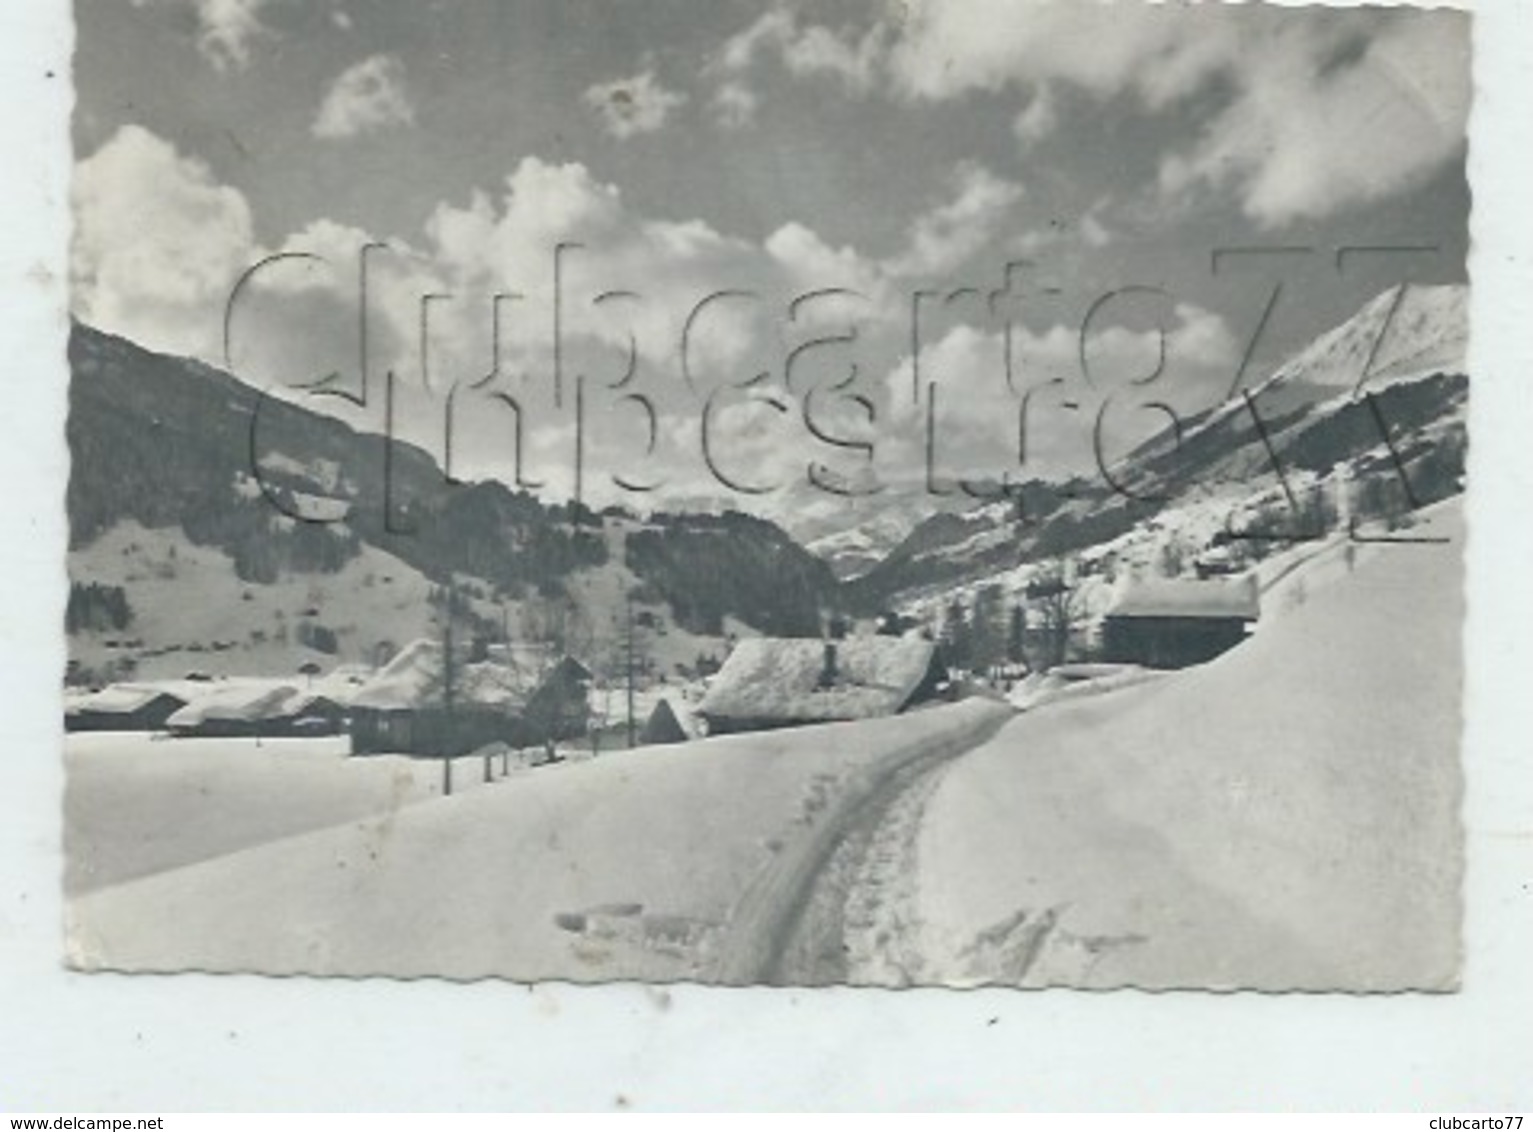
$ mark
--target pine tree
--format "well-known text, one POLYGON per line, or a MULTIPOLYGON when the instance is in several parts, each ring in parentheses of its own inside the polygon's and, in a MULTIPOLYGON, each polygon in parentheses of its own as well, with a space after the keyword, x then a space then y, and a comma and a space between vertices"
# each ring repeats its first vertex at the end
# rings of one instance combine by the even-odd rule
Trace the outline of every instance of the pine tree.
POLYGON ((977 670, 985 670, 1004 660, 1007 640, 1002 593, 999 586, 984 586, 976 595, 970 621, 970 666, 977 670))
POLYGON ((1009 616, 1007 643, 1007 660, 1012 663, 1024 663, 1026 659, 1026 607, 1020 602, 1012 606, 1009 616))
POLYGON ((971 650, 972 636, 965 608, 961 600, 955 597, 948 606, 945 612, 940 633, 940 639, 949 664, 957 668, 968 668, 972 660, 971 650))

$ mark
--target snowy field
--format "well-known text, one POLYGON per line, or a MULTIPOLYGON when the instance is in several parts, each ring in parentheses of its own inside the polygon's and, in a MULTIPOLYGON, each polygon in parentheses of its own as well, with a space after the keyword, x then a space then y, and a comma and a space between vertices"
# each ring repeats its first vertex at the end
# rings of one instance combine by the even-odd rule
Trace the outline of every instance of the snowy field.
MULTIPOLYGON (((441 763, 391 756, 348 759, 346 736, 272 739, 228 738, 173 739, 141 733, 84 732, 68 734, 65 741, 66 781, 65 814, 66 894, 83 892, 205 860, 310 830, 383 818, 417 802, 440 795, 441 763)), ((455 789, 471 788, 483 779, 480 760, 455 759, 455 789)))
MULTIPOLYGON (((841 724, 643 749, 529 772, 424 804, 391 805, 397 767, 318 760, 311 776, 291 762, 269 778, 268 802, 248 814, 243 848, 217 822, 199 823, 199 845, 180 859, 202 861, 92 892, 72 902, 71 961, 86 967, 411 975, 680 979, 753 978, 754 969, 739 958, 773 930, 772 894, 796 892, 814 862, 814 831, 831 826, 841 799, 858 796, 884 768, 950 743, 963 745, 993 730, 1010 712, 995 703, 973 701, 860 724, 841 724), (344 812, 340 800, 344 777, 356 770, 373 775, 370 817, 344 812), (300 804, 317 825, 329 805, 336 824, 302 834, 277 796, 310 792, 317 798, 300 804), (748 932, 730 931, 741 910, 751 909, 748 932), (264 819, 272 830, 263 845, 255 830, 264 819)), ((131 847, 147 821, 136 818, 111 830, 77 831, 78 842, 94 836, 103 857, 116 851, 105 842, 124 838, 131 847)), ((153 812, 170 823, 202 794, 195 782, 176 799, 153 803, 153 812)), ((427 782, 406 779, 400 798, 417 800, 430 790, 427 782)), ((125 772, 128 782, 140 783, 153 772, 125 772)))

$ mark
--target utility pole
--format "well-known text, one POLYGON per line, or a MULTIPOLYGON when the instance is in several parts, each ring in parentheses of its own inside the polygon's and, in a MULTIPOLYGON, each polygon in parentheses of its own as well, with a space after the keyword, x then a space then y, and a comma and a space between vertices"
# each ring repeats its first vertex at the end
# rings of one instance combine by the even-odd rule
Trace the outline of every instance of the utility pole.
POLYGON ((625 597, 626 632, 625 637, 626 671, 626 727, 628 748, 633 749, 636 745, 635 696, 634 643, 635 629, 632 606, 632 592, 627 592, 625 597))
POLYGON ((442 784, 444 797, 452 795, 452 750, 456 737, 454 710, 454 669, 452 624, 455 593, 455 576, 450 571, 445 602, 442 655, 443 675, 443 696, 445 724, 445 745, 443 755, 443 775, 442 784))

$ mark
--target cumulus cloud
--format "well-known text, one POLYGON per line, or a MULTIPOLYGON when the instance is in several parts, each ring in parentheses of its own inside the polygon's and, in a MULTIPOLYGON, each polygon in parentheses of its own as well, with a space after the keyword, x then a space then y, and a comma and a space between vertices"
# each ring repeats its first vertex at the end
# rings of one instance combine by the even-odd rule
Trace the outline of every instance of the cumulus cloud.
MULTIPOLYGON (((659 220, 630 208, 617 188, 578 164, 528 158, 513 168, 501 189, 436 206, 413 241, 395 238, 369 258, 368 374, 374 395, 385 372, 395 373, 398 435, 442 456, 443 396, 453 386, 469 389, 454 424, 456 471, 508 474, 515 415, 472 385, 491 374, 526 407, 528 474, 555 484, 570 466, 569 391, 577 373, 586 377, 593 477, 626 468, 639 481, 666 475, 675 483, 706 481, 697 432, 701 397, 766 372, 765 393, 783 398, 790 412, 742 404, 721 416, 717 433, 745 480, 754 475, 757 455, 792 440, 800 478, 808 451, 799 400, 846 369, 844 356, 805 358, 788 392, 782 367, 788 349, 824 328, 875 317, 864 305, 828 303, 788 320, 789 299, 806 289, 840 286, 877 290, 884 280, 878 265, 847 247, 834 247, 805 225, 786 225, 761 242, 732 237, 699 220, 659 220), (564 404, 552 398, 553 249, 560 243, 578 244, 564 261, 564 404), (631 387, 655 398, 660 436, 684 439, 646 456, 642 413, 610 386, 622 378, 631 348, 639 361, 631 387), (444 295, 429 308, 430 389, 422 346, 421 295, 444 295), (700 300, 725 289, 736 297, 710 305, 688 326, 700 300), (685 381, 679 360, 685 332, 690 370, 685 381), (491 339, 497 325, 503 335, 498 358, 491 339), (599 308, 592 298, 611 293, 617 300, 599 308), (496 306, 493 295, 515 296, 496 306)), ((219 182, 208 167, 146 130, 129 126, 77 166, 73 277, 76 314, 152 348, 185 353, 222 365, 222 321, 229 293, 244 271, 273 252, 304 253, 267 264, 240 295, 231 366, 242 378, 369 429, 381 428, 381 396, 359 406, 335 397, 317 401, 301 387, 335 374, 328 391, 360 395, 358 255, 377 235, 330 219, 315 220, 265 248, 254 239, 250 206, 239 190, 219 182)))
POLYGON ((1094 5, 1039 4, 1032 0, 983 0, 977 3, 930 3, 913 5, 901 36, 891 49, 889 69, 894 89, 909 98, 940 100, 979 90, 997 91, 1010 86, 1063 81, 1101 96, 1136 88, 1157 106, 1191 90, 1228 59, 1235 21, 1216 6, 1190 7, 1142 4, 1114 6, 1110 11, 1094 5))
POLYGON ((414 121, 414 109, 407 92, 403 64, 393 56, 375 55, 352 66, 340 74, 326 93, 311 129, 315 137, 330 139, 343 139, 398 126, 411 125, 414 121))
POLYGON ((793 75, 832 74, 857 94, 877 89, 905 101, 944 101, 980 92, 1015 95, 1021 103, 1013 124, 1021 146, 1031 146, 1060 129, 1059 91, 1066 86, 1102 100, 1127 96, 1146 115, 1184 114, 1191 142, 1166 155, 1159 180, 1164 205, 1199 187, 1227 190, 1256 222, 1273 227, 1299 218, 1319 218, 1411 189, 1463 150, 1471 91, 1467 14, 1449 10, 1349 11, 1329 8, 1293 9, 1261 5, 1096 5, 1007 0, 931 2, 903 5, 898 19, 888 15, 861 31, 807 24, 787 8, 773 8, 725 43, 711 69, 734 83, 769 52, 793 75))
POLYGON ((887 263, 888 270, 897 276, 939 276, 952 271, 991 242, 1009 211, 1023 196, 1022 186, 997 176, 983 166, 970 163, 959 167, 953 178, 955 193, 952 199, 918 216, 909 229, 907 249, 887 263))
POLYGON ((744 82, 732 80, 721 85, 714 94, 712 101, 713 111, 718 122, 727 129, 741 129, 754 122, 760 99, 744 82))
POLYGON ((197 27, 196 45, 200 53, 220 72, 244 70, 250 64, 253 45, 262 40, 272 38, 273 34, 260 17, 272 0, 132 0, 135 7, 142 8, 152 5, 190 9, 194 15, 197 27))
POLYGON ((993 246, 1011 211, 1024 196, 1023 186, 1002 178, 975 162, 959 166, 951 176, 949 197, 916 216, 908 227, 902 249, 882 260, 865 255, 853 246, 832 246, 810 227, 794 221, 779 227, 764 241, 764 251, 785 270, 788 279, 799 291, 831 287, 851 289, 868 300, 867 317, 886 320, 899 318, 903 307, 902 290, 910 281, 931 282, 946 278, 984 249, 993 246))
MULTIPOLYGON (((1027 456, 1021 470, 1028 475, 1078 474, 1090 471, 1096 465, 1092 434, 1097 415, 1111 396, 1112 408, 1104 420, 1104 455, 1114 460, 1167 423, 1162 413, 1144 408, 1151 402, 1165 402, 1185 417, 1207 408, 1224 394, 1239 347, 1221 316, 1190 303, 1172 305, 1160 329, 1105 323, 1082 339, 1079 327, 1057 323, 1041 329, 1012 327, 1012 368, 1007 377, 1005 337, 999 330, 958 324, 920 351, 921 398, 913 400, 912 359, 907 355, 886 376, 883 387, 897 425, 925 420, 930 386, 936 387, 936 417, 947 469, 955 474, 992 475, 1017 468, 1019 453, 1027 456), (1165 366, 1159 376, 1139 387, 1134 382, 1156 371, 1164 343, 1165 366), (1024 398, 1028 401, 1025 447, 1022 434, 1024 398)), ((924 460, 924 454, 907 427, 893 453, 906 460, 924 460)))
POLYGON ((219 70, 242 69, 249 65, 251 44, 272 34, 260 20, 261 10, 267 6, 268 0, 199 0, 197 7, 200 26, 199 49, 219 70))
POLYGON ((1114 240, 1114 234, 1100 218, 1100 208, 1094 208, 1083 216, 1079 225, 1079 233, 1082 240, 1087 247, 1094 249, 1104 248, 1114 240))
MULTIPOLYGON (((1236 342, 1223 318, 1205 309, 1186 302, 1174 304, 1165 328, 1165 371, 1152 379, 1170 390, 1177 385, 1193 385, 1193 379, 1212 370, 1229 366, 1237 356, 1236 342)), ((1154 372, 1160 351, 1160 330, 1136 330, 1117 324, 1091 333, 1085 341, 1085 365, 1090 367, 1089 380, 1098 389, 1122 388, 1131 381, 1142 380, 1154 372)), ((1199 395, 1207 391, 1199 387, 1195 392, 1199 395)))
POLYGON ((1350 205, 1369 203, 1415 186, 1463 148, 1472 93, 1463 18, 1455 12, 1422 12, 1391 25, 1369 43, 1354 63, 1329 67, 1308 41, 1292 36, 1279 41, 1270 52, 1250 57, 1245 94, 1214 122, 1191 152, 1166 159, 1161 170, 1161 189, 1173 196, 1200 182, 1216 186, 1237 181, 1245 213, 1263 225, 1274 226, 1302 217, 1324 217, 1350 205))
MULTIPOLYGON (((793 221, 758 241, 734 236, 699 220, 657 219, 633 208, 618 189, 582 165, 527 157, 512 169, 501 186, 434 207, 417 234, 371 261, 371 373, 390 369, 412 387, 422 373, 419 296, 432 292, 452 297, 431 306, 432 395, 485 376, 492 368, 492 326, 504 331, 501 385, 522 397, 537 428, 534 478, 551 478, 568 460, 569 440, 550 398, 553 248, 578 243, 564 261, 564 387, 586 374, 592 412, 612 401, 611 421, 593 420, 590 444, 611 432, 592 468, 639 466, 702 479, 697 442, 699 395, 768 372, 758 392, 782 398, 786 413, 746 397, 718 419, 743 479, 774 451, 784 455, 762 475, 774 482, 836 452, 806 439, 801 410, 858 362, 866 393, 910 406, 910 374, 885 388, 881 381, 905 347, 907 281, 953 271, 1000 239, 1022 188, 975 164, 955 169, 948 193, 912 221, 900 251, 880 260, 793 221), (664 436, 680 430, 686 446, 647 457, 636 409, 605 389, 621 377, 630 345, 640 360, 634 387, 655 396, 664 436), (865 332, 858 342, 807 355, 788 383, 784 359, 808 337, 855 324, 865 332), (811 289, 850 287, 871 301, 834 298, 787 319, 789 299, 811 289), (679 369, 683 333, 701 298, 724 289, 737 296, 711 306, 690 330, 691 385, 679 369), (606 292, 618 299, 599 309, 591 299, 606 292), (492 294, 517 296, 496 309, 492 294)), ((74 283, 81 315, 155 347, 199 354, 216 362, 223 301, 235 277, 261 256, 245 197, 155 135, 131 126, 79 165, 74 283)), ((321 257, 263 272, 240 316, 238 372, 259 382, 291 384, 335 371, 350 381, 357 367, 357 253, 374 235, 349 225, 318 219, 274 246, 321 257)), ((1005 385, 997 329, 959 326, 936 339, 923 365, 943 390, 943 437, 994 469, 1015 456, 1016 392, 1005 385)), ((1194 307, 1166 309, 1171 358, 1190 372, 1217 362, 1234 349, 1220 320, 1194 307)), ((1141 373, 1156 341, 1141 319, 1136 329, 1106 325, 1093 336, 1089 357, 1094 376, 1141 373)), ((455 460, 505 460, 513 419, 502 404, 488 403, 461 416, 455 460)), ((1079 371, 1072 328, 1058 326, 1034 333, 1018 330, 1026 380, 1079 371)), ((873 430, 895 461, 916 459, 899 438, 920 433, 919 421, 880 414, 874 431, 850 400, 837 427, 847 436, 873 430)), ((440 445, 440 403, 408 388, 400 407, 408 440, 440 445)))
POLYGON ((716 118, 725 128, 738 128, 752 121, 760 99, 745 79, 760 58, 774 57, 787 72, 797 78, 828 77, 837 81, 850 93, 867 94, 878 86, 893 33, 883 21, 876 21, 859 35, 854 29, 832 29, 820 24, 802 23, 787 7, 772 7, 746 27, 726 40, 705 70, 721 80, 712 100, 716 118))
POLYGON ((1052 85, 1042 84, 1013 122, 1013 130, 1025 147, 1043 140, 1055 131, 1060 120, 1052 85))
MULTIPOLYGON (((616 381, 631 350, 654 382, 668 383, 670 400, 769 370, 780 378, 786 350, 814 335, 854 326, 886 344, 903 328, 899 271, 943 271, 985 245, 1005 207, 1021 191, 977 166, 956 173, 951 196, 915 220, 905 250, 883 261, 829 241, 803 222, 785 223, 759 242, 728 235, 699 220, 656 219, 630 209, 617 188, 581 165, 527 157, 512 170, 499 192, 475 191, 463 202, 437 204, 414 243, 396 238, 369 260, 372 370, 390 368, 409 381, 421 373, 419 297, 427 292, 453 296, 432 307, 433 370, 439 387, 482 377, 491 368, 492 294, 515 295, 499 308, 505 375, 550 375, 554 247, 574 243, 563 264, 566 370, 616 381), (786 316, 797 294, 842 287, 855 294, 825 297, 786 316), (735 293, 689 321, 702 298, 721 290, 735 293), (680 351, 685 334, 694 389, 681 382, 680 351), (623 293, 600 308, 591 299, 609 291, 623 293)), ((79 315, 150 345, 221 361, 221 318, 233 281, 270 251, 306 253, 262 270, 241 301, 236 368, 253 381, 290 384, 327 372, 355 370, 358 254, 378 237, 354 226, 319 218, 266 249, 253 239, 251 210, 242 194, 150 132, 130 126, 80 164, 76 180, 77 236, 74 277, 79 315)), ((794 381, 813 385, 846 372, 847 357, 827 349, 803 360, 794 381)), ((873 365, 863 362, 862 373, 882 372, 889 354, 873 365)))
MULTIPOLYGON (((702 297, 727 288, 749 297, 715 304, 691 327, 691 359, 712 379, 734 379, 750 367, 770 368, 782 313, 789 298, 808 288, 845 286, 875 292, 883 283, 877 266, 849 248, 832 248, 807 226, 788 224, 760 244, 728 235, 699 220, 658 220, 629 209, 618 189, 576 163, 550 163, 528 156, 510 173, 500 194, 476 191, 463 203, 440 203, 426 218, 418 242, 394 238, 369 261, 377 363, 411 375, 420 368, 408 355, 418 334, 418 296, 430 292, 455 296, 434 311, 443 367, 458 377, 482 377, 490 356, 490 295, 516 294, 503 312, 509 353, 524 372, 548 372, 547 335, 553 304, 553 253, 560 243, 576 244, 564 261, 567 335, 605 349, 591 372, 612 375, 631 344, 647 364, 674 376, 686 320, 702 297), (598 310, 591 299, 607 292, 631 292, 598 310)), ((242 305, 240 341, 253 350, 265 326, 293 325, 318 309, 345 336, 355 329, 358 253, 379 238, 357 227, 319 218, 266 249, 254 240, 251 209, 240 190, 219 182, 207 166, 141 127, 128 126, 77 166, 74 189, 76 233, 72 264, 75 306, 80 317, 150 345, 219 361, 224 303, 239 275, 272 251, 305 253, 260 271, 242 305), (332 306, 350 316, 330 318, 332 306)))
POLYGON ((1328 10, 1286 10, 1261 7, 1118 5, 1107 19, 1096 6, 1039 5, 1023 0, 990 0, 981 4, 918 5, 890 55, 889 69, 896 92, 908 98, 938 100, 1013 87, 1037 91, 1015 125, 1024 142, 1036 140, 1058 126, 1048 91, 1064 82, 1104 99, 1129 92, 1149 113, 1161 112, 1222 82, 1230 92, 1201 126, 1201 137, 1191 149, 1165 158, 1160 184, 1168 199, 1198 184, 1229 188, 1250 217, 1267 226, 1327 214, 1410 189, 1462 149, 1470 97, 1468 21, 1463 12, 1406 10, 1381 16, 1328 10))
MULTIPOLYGON (((565 382, 578 372, 589 376, 587 407, 593 411, 623 367, 629 348, 636 350, 640 367, 632 387, 655 397, 665 449, 643 465, 669 469, 674 483, 706 480, 697 434, 702 398, 767 374, 752 394, 726 393, 731 409, 720 408, 715 439, 728 437, 727 460, 743 480, 769 482, 790 479, 785 460, 802 480, 807 453, 832 454, 822 443, 806 441, 800 399, 846 377, 854 360, 871 385, 890 363, 891 353, 874 340, 799 354, 789 383, 784 361, 799 343, 857 326, 873 340, 896 334, 902 325, 884 267, 850 246, 832 244, 803 223, 784 224, 759 242, 728 235, 701 221, 658 220, 634 210, 618 190, 581 165, 526 158, 508 176, 503 193, 476 193, 466 203, 439 206, 427 225, 427 257, 444 268, 452 291, 466 293, 514 292, 520 296, 507 310, 507 369, 533 382, 516 388, 546 388, 552 364, 546 332, 552 312, 551 255, 556 243, 578 243, 564 261, 565 382), (789 315, 788 302, 805 291, 848 287, 865 297, 828 296, 789 315), (613 292, 624 295, 602 312, 592 306, 591 296, 613 292), (775 396, 790 408, 782 413, 759 397, 775 396), (715 293, 724 296, 699 308, 698 302, 715 293), (683 340, 689 361, 682 370, 683 340)), ((593 469, 631 466, 637 437, 634 407, 628 404, 612 426, 626 445, 626 457, 591 449, 593 469)), ((473 343, 473 331, 444 330, 443 341, 473 343)), ((595 415, 586 441, 597 446, 606 426, 595 415)))
POLYGON ((361 248, 376 241, 371 234, 357 227, 322 218, 306 225, 286 238, 278 252, 300 254, 306 258, 294 262, 287 270, 263 269, 257 278, 256 285, 264 293, 285 295, 302 295, 325 291, 341 291, 356 284, 358 254, 361 248))
POLYGON ((608 133, 621 140, 660 129, 674 110, 687 102, 685 94, 665 88, 656 78, 653 70, 646 70, 632 77, 594 85, 587 89, 584 96, 586 102, 598 115, 608 133))
POLYGON ((806 292, 836 288, 855 292, 802 307, 796 326, 818 328, 830 323, 899 328, 904 306, 900 297, 905 278, 933 279, 952 271, 992 243, 1023 190, 980 166, 964 165, 953 174, 951 194, 914 220, 901 251, 882 261, 846 244, 833 244, 804 222, 785 222, 758 243, 729 235, 700 220, 659 220, 632 210, 616 186, 600 180, 585 165, 527 157, 511 172, 501 193, 475 192, 464 204, 440 204, 427 220, 425 256, 446 272, 450 290, 479 294, 517 292, 518 319, 538 325, 551 314, 552 250, 561 243, 575 244, 564 260, 563 277, 567 296, 591 296, 614 290, 636 293, 613 304, 611 320, 596 319, 570 302, 565 315, 569 329, 626 349, 630 332, 641 356, 651 365, 674 371, 687 318, 702 297, 722 290, 741 293, 711 305, 691 326, 691 348, 700 368, 738 375, 782 352, 782 318, 789 300, 806 292))
POLYGON ((747 27, 726 40, 714 60, 714 68, 731 73, 740 73, 749 69, 761 51, 792 39, 796 33, 796 22, 792 14, 782 7, 768 10, 747 27))
MULTIPOLYGON (((439 205, 426 224, 430 258, 444 266, 462 291, 515 291, 520 319, 542 323, 552 314, 552 258, 557 244, 575 244, 562 263, 569 331, 626 350, 630 342, 651 365, 674 367, 687 316, 702 296, 727 287, 772 294, 781 280, 757 245, 725 235, 701 221, 656 220, 631 211, 615 186, 597 179, 579 163, 550 163, 529 156, 507 178, 503 195, 476 193, 466 206, 439 205), (613 291, 630 292, 634 297, 613 301, 610 317, 597 317, 590 298, 613 291)), ((747 354, 756 340, 752 312, 763 304, 721 303, 694 329, 694 355, 701 364, 731 365, 747 354)), ((528 365, 546 371, 547 356, 529 360, 528 365)))
POLYGON ((180 155, 170 143, 137 125, 125 126, 76 168, 72 192, 75 226, 70 268, 77 314, 99 326, 130 334, 161 348, 186 353, 208 353, 219 339, 224 301, 236 277, 251 261, 253 245, 251 209, 241 192, 217 182, 205 163, 180 155))
POLYGON ((799 76, 828 75, 836 77, 849 89, 856 92, 865 92, 873 86, 886 51, 888 35, 885 25, 876 24, 860 38, 854 38, 847 33, 833 31, 821 25, 809 25, 780 43, 782 59, 789 72, 799 76))
MULTIPOLYGON (((293 386, 339 370, 354 378, 357 354, 357 278, 359 249, 378 240, 363 230, 324 219, 314 221, 269 249, 256 242, 251 207, 239 189, 219 182, 205 163, 178 152, 170 142, 139 126, 129 124, 76 166, 73 184, 74 240, 71 252, 72 307, 77 316, 92 325, 124 335, 149 348, 197 357, 214 365, 224 365, 224 319, 236 281, 275 252, 304 252, 261 268, 242 292, 232 321, 232 365, 242 377, 258 385, 293 386)), ((370 343, 377 373, 388 367, 412 373, 418 294, 443 288, 443 281, 397 240, 395 254, 377 257, 372 274, 370 343)))
POLYGON ((833 287, 853 290, 875 300, 883 296, 887 288, 887 277, 878 265, 850 246, 834 247, 815 231, 798 222, 790 222, 771 233, 763 244, 767 254, 783 268, 795 288, 801 291, 833 287))

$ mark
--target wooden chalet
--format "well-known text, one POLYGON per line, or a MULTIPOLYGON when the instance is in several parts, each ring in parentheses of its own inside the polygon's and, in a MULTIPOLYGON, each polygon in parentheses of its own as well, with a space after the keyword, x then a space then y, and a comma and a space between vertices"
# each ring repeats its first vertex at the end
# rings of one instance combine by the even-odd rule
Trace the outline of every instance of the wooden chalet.
POLYGON ((407 647, 373 679, 361 687, 351 701, 351 754, 358 755, 393 753, 431 757, 456 757, 495 742, 519 748, 584 735, 589 716, 588 691, 591 674, 577 660, 524 650, 493 650, 486 659, 473 663, 454 661, 449 682, 439 642, 421 640, 407 647))
POLYGON ((74 701, 66 706, 64 721, 66 731, 157 731, 165 729, 168 720, 188 703, 181 695, 150 685, 123 684, 111 686, 74 701))
POLYGON ((1178 668, 1203 663, 1241 643, 1259 617, 1259 598, 1254 578, 1238 580, 1155 579, 1130 583, 1105 614, 1101 628, 1101 658, 1107 662, 1136 664, 1154 668, 1178 668))
POLYGON ((328 697, 309 693, 290 685, 260 687, 236 682, 232 687, 211 689, 205 696, 196 697, 167 720, 167 729, 176 737, 255 738, 276 738, 340 734, 345 728, 346 708, 328 697))

